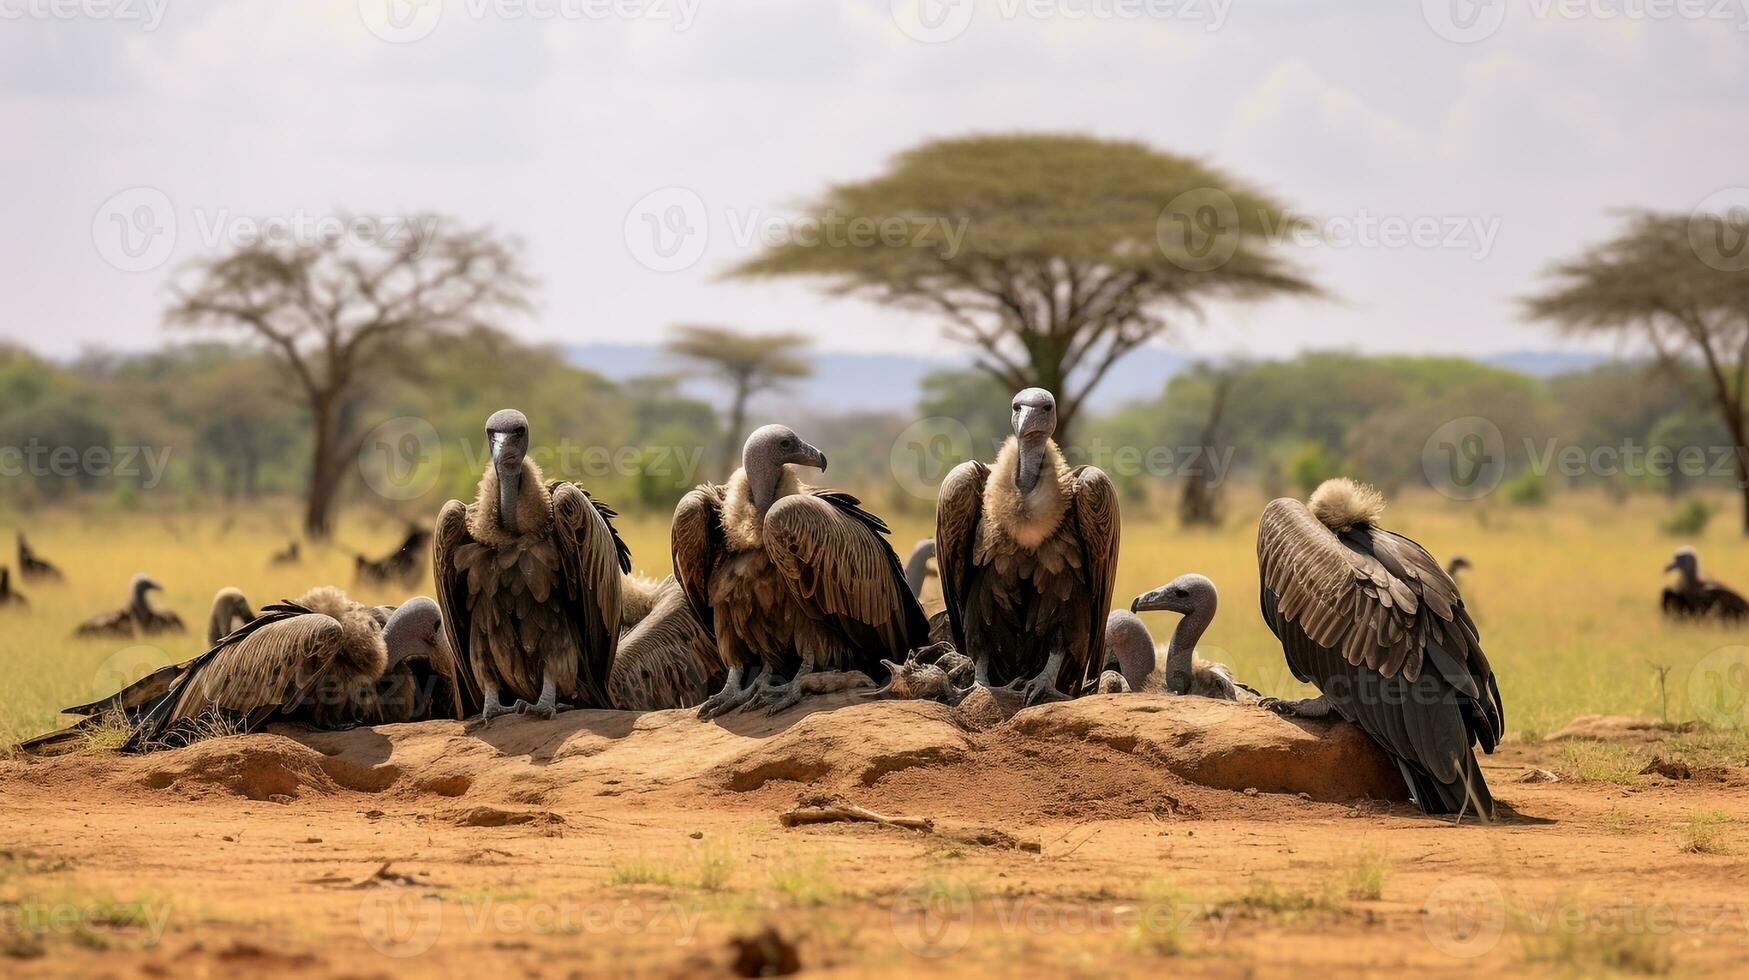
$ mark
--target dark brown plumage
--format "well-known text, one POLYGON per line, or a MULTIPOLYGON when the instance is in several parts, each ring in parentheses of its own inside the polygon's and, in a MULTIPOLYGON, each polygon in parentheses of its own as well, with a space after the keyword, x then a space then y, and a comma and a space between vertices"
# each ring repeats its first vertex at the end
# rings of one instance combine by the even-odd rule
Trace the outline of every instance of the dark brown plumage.
POLYGON ((29 545, 23 531, 16 533, 19 572, 21 579, 28 582, 35 581, 60 581, 63 577, 58 568, 46 560, 35 554, 29 545))
POLYGON ((1471 748, 1477 744, 1490 753, 1503 734, 1503 711, 1497 684, 1457 587, 1437 561, 1415 542, 1376 525, 1383 503, 1377 492, 1337 479, 1320 487, 1307 506, 1288 498, 1272 501, 1262 514, 1258 535, 1262 615, 1281 643, 1293 676, 1320 689, 1322 697, 1302 703, 1266 699, 1265 705, 1287 714, 1312 716, 1333 711, 1365 730, 1396 762, 1417 804, 1427 813, 1461 813, 1469 809, 1491 818, 1495 806, 1471 748))
POLYGON ((897 661, 927 640, 928 626, 886 536, 889 528, 848 493, 802 486, 791 466, 826 467, 826 457, 784 426, 766 426, 751 434, 743 449, 743 465, 725 486, 704 485, 689 493, 677 506, 671 532, 675 576, 700 623, 713 638, 727 677, 722 690, 701 708, 701 718, 757 705, 776 713, 799 700, 806 691, 802 679, 810 673, 858 671, 877 681, 885 676, 882 659, 897 661), (755 683, 742 685, 749 673, 755 683))
POLYGON ((1666 616, 1679 619, 1712 620, 1735 624, 1749 618, 1749 601, 1728 586, 1700 574, 1697 553, 1690 546, 1678 549, 1664 571, 1677 571, 1681 574, 1676 585, 1664 588, 1661 595, 1661 608, 1666 616))
POLYGON ((993 467, 974 460, 957 466, 943 483, 938 501, 935 540, 944 596, 956 647, 977 662, 979 683, 1016 686, 1030 702, 1078 695, 1098 677, 1103 661, 1104 632, 1115 579, 1120 532, 1117 496, 1109 478, 1095 466, 1069 467, 1049 437, 1055 426, 1055 398, 1040 388, 1017 393, 1013 413, 1016 435, 1003 446, 993 467))
POLYGON ((28 600, 20 593, 14 590, 11 581, 11 573, 9 568, 0 565, 0 607, 28 608, 28 600))
POLYGON ((650 601, 647 610, 622 632, 609 677, 609 694, 613 707, 623 710, 651 711, 698 706, 722 686, 726 671, 716 653, 716 643, 700 624, 677 581, 669 576, 647 591, 650 601))
POLYGON ((183 622, 174 611, 154 609, 148 600, 148 592, 163 589, 151 576, 135 575, 130 584, 130 599, 127 605, 117 610, 92 617, 76 628, 75 635, 81 637, 107 637, 127 638, 168 634, 179 634, 186 631, 183 622))
POLYGON ((528 428, 522 413, 506 410, 493 415, 486 427, 494 451, 473 504, 451 500, 441 512, 433 553, 435 580, 451 642, 469 684, 468 703, 487 719, 517 709, 549 716, 561 708, 560 697, 583 707, 608 707, 607 681, 617 644, 621 612, 622 574, 630 569, 630 557, 611 524, 612 510, 593 502, 584 490, 564 480, 543 485, 540 470, 527 456, 528 428), (500 699, 508 692, 517 703, 507 708, 500 699))
MULTIPOLYGON (((411 586, 417 585, 423 574, 433 532, 417 526, 410 528, 406 537, 397 549, 380 559, 370 559, 361 554, 355 555, 355 575, 358 582, 370 584, 396 584, 411 586)), ((294 541, 291 561, 297 561, 294 541)))

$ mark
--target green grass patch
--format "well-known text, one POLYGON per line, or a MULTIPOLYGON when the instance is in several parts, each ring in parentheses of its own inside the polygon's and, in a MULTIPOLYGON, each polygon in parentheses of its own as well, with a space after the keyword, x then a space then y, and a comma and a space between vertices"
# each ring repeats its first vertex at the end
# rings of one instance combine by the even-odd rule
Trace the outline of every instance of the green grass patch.
POLYGON ((779 861, 770 869, 770 883, 773 889, 792 904, 817 907, 832 904, 842 899, 845 893, 821 857, 807 862, 793 856, 779 861))
POLYGON ((616 864, 610 872, 609 881, 610 885, 627 886, 636 886, 645 885, 667 887, 678 887, 683 882, 677 870, 670 866, 644 858, 638 857, 616 864))
POLYGON ((1343 878, 1343 888, 1347 897, 1356 900, 1375 901, 1382 898, 1384 883, 1390 872, 1390 861, 1382 851, 1369 849, 1358 856, 1343 878))
POLYGON ((1562 742, 1561 747, 1562 762, 1561 767, 1566 775, 1580 779, 1624 784, 1634 782, 1647 760, 1642 754, 1622 745, 1597 740, 1581 739, 1562 742))
POLYGON ((1681 828, 1680 849, 1683 853, 1717 855, 1729 853, 1727 828, 1734 822, 1724 811, 1713 810, 1694 813, 1689 816, 1681 828))

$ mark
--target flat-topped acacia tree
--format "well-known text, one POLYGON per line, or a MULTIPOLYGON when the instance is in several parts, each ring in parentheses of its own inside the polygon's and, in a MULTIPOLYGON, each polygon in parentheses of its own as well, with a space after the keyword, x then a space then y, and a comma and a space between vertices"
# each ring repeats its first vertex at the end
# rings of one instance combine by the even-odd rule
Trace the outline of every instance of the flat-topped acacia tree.
POLYGON ((1135 142, 1056 134, 972 135, 928 142, 899 154, 884 173, 865 181, 834 185, 811 204, 798 232, 730 270, 734 277, 814 276, 831 291, 944 317, 946 336, 977 349, 977 365, 1013 390, 1039 385, 1057 394, 1060 434, 1069 432, 1086 397, 1123 356, 1186 318, 1200 317, 1209 302, 1314 294, 1318 289, 1278 255, 1281 239, 1304 225, 1270 198, 1215 167, 1135 142))

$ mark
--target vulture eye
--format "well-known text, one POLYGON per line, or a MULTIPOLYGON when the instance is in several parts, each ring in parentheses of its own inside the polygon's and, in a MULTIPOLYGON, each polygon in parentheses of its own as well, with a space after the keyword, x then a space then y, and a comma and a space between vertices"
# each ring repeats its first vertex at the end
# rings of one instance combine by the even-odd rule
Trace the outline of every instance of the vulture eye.
POLYGON ((794 447, 794 441, 786 437, 782 442, 782 448, 789 449, 794 447))

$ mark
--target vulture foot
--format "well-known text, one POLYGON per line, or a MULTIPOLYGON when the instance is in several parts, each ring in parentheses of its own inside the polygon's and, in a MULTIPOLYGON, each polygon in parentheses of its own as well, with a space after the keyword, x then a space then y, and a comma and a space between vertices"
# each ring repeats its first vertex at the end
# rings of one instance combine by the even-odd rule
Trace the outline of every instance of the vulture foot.
POLYGON ((531 703, 519 698, 511 710, 518 714, 530 714, 545 719, 551 719, 559 711, 570 710, 572 706, 559 703, 557 699, 556 684, 549 673, 543 677, 542 691, 538 701, 531 703))
POLYGON ((741 668, 734 668, 729 672, 721 691, 706 700, 699 709, 698 716, 700 720, 710 720, 743 707, 757 693, 765 674, 763 670, 750 684, 744 687, 740 684, 741 668))
POLYGON ((493 719, 505 715, 514 713, 516 709, 510 706, 505 706, 500 702, 497 688, 489 688, 485 693, 481 717, 482 727, 488 726, 493 719))
POLYGON ((1011 693, 1022 695, 1024 705, 1029 706, 1050 701, 1065 701, 1071 698, 1056 688, 1055 681, 1059 675, 1063 658, 1062 653, 1053 653, 1048 659, 1044 669, 1034 677, 1015 681, 1007 686, 1011 693))
POLYGON ((1285 717, 1294 718, 1319 719, 1328 717, 1334 708, 1325 696, 1302 700, 1289 700, 1271 697, 1262 699, 1257 703, 1262 707, 1285 717))

